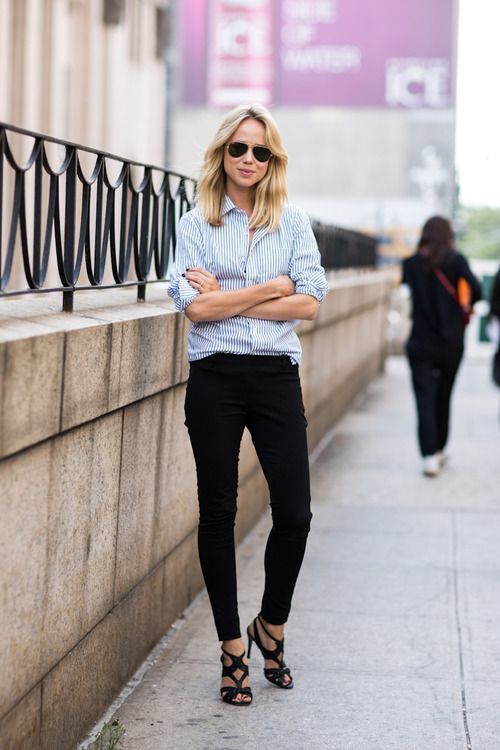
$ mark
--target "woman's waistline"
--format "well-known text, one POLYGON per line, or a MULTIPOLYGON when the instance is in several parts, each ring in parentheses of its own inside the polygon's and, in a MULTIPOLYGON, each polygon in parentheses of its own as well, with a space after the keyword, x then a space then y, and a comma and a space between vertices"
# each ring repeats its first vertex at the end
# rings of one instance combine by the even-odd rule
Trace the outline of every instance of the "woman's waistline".
POLYGON ((298 368, 298 364, 294 362, 290 355, 286 354, 269 355, 221 353, 215 353, 189 362, 191 367, 205 367, 213 365, 220 365, 230 368, 252 368, 257 369, 262 368, 269 369, 298 368))

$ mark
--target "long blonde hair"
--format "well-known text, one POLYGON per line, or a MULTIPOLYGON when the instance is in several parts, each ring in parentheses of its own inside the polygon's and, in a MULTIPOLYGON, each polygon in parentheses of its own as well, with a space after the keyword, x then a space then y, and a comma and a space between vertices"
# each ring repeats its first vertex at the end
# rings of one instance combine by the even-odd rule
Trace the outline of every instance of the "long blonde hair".
POLYGON ((265 144, 273 153, 266 173, 256 186, 254 209, 249 222, 251 228, 267 226, 271 232, 278 227, 287 197, 286 174, 288 155, 283 145, 277 125, 269 111, 263 105, 253 105, 241 105, 228 112, 206 150, 197 190, 197 203, 206 221, 214 226, 221 226, 223 222, 221 214, 226 194, 226 177, 223 165, 224 157, 224 149, 233 134, 244 120, 249 118, 256 119, 265 126, 265 144))

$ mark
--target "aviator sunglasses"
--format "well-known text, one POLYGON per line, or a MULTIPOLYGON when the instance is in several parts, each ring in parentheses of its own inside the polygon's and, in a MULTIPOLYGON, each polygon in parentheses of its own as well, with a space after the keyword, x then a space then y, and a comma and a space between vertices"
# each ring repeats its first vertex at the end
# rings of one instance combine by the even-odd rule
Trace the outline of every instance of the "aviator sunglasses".
POLYGON ((273 154, 269 148, 257 145, 253 147, 246 143, 240 142, 230 142, 227 147, 230 156, 237 158, 243 156, 247 151, 250 148, 256 160, 262 163, 269 161, 273 154))

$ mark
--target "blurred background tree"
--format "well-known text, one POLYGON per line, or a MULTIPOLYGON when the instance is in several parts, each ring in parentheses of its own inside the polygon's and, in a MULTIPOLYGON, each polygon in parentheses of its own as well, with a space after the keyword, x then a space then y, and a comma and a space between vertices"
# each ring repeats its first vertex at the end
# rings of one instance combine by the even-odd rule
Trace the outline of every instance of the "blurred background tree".
POLYGON ((461 229, 459 233, 459 240, 460 250, 470 257, 479 259, 500 260, 500 208, 492 207, 479 207, 461 206, 459 211, 458 218, 461 229))

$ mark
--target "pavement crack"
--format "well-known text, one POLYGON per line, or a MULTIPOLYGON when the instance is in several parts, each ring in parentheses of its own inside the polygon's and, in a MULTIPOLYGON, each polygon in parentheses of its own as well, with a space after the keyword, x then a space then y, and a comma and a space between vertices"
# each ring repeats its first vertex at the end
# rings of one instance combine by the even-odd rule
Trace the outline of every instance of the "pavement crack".
POLYGON ((458 651, 460 679, 462 714, 465 736, 467 744, 466 746, 467 750, 473 750, 468 723, 468 714, 465 684, 465 673, 463 653, 463 630, 460 615, 459 596, 458 573, 458 535, 456 521, 456 514, 454 511, 451 516, 452 526, 452 561, 455 623, 457 632, 458 651))

